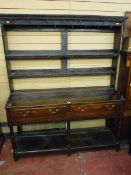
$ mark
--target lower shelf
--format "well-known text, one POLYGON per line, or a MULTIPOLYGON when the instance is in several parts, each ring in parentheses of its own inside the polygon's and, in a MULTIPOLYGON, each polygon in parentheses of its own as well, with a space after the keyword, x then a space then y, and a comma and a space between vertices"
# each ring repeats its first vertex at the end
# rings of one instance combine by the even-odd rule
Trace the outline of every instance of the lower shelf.
POLYGON ((89 150, 90 149, 104 148, 109 147, 113 147, 119 144, 119 141, 118 141, 110 130, 110 129, 104 127, 100 127, 98 128, 91 128, 83 130, 72 130, 71 134, 71 138, 70 141, 72 150, 83 150, 84 148, 89 150))
POLYGON ((16 149, 17 154, 21 155, 32 154, 39 153, 54 152, 62 150, 66 150, 67 144, 67 135, 65 131, 63 130, 57 130, 59 131, 52 130, 54 131, 48 133, 48 131, 38 132, 24 132, 20 134, 17 134, 15 138, 16 138, 17 151, 16 149))
POLYGON ((31 154, 44 153, 51 152, 64 151, 71 152, 78 150, 86 150, 100 148, 116 147, 119 143, 114 136, 110 130, 104 127, 99 127, 101 128, 80 129, 72 129, 70 132, 70 141, 68 142, 66 130, 61 130, 50 132, 36 132, 35 134, 30 132, 22 132, 21 134, 17 134, 15 135, 17 148, 18 149, 14 150, 14 155, 16 156, 33 155, 31 154))

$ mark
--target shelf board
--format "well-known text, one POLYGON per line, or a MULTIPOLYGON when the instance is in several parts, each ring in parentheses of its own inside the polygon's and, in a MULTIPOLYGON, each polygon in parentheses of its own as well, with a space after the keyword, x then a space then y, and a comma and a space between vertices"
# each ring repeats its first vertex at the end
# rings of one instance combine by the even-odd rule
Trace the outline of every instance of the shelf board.
POLYGON ((1 24, 5 24, 7 26, 13 26, 17 25, 19 26, 23 25, 28 26, 36 26, 51 27, 57 28, 61 26, 62 27, 74 28, 83 27, 85 28, 89 26, 95 26, 96 28, 99 26, 120 27, 124 21, 124 20, 128 18, 124 16, 107 16, 89 15, 42 15, 38 14, 36 15, 30 14, 32 15, 26 14, 27 15, 21 14, 0 14, 0 22, 1 24))
POLYGON ((24 132, 26 133, 23 135, 16 134, 16 139, 17 149, 15 150, 15 154, 19 155, 19 156, 36 154, 41 153, 55 152, 62 151, 67 151, 84 150, 100 148, 105 148, 116 147, 119 143, 112 133, 108 128, 102 127, 97 127, 97 128, 77 129, 75 129, 71 130, 70 141, 70 150, 68 150, 67 134, 66 132, 64 133, 59 130, 59 135, 57 132, 56 136, 53 132, 53 134, 44 134, 44 132, 40 134, 37 135, 37 131, 35 135, 33 134, 31 135, 30 133, 28 136, 28 132, 24 132))
POLYGON ((11 59, 17 59, 15 58, 20 59, 26 59, 24 60, 30 59, 45 58, 51 58, 49 57, 53 58, 56 57, 60 57, 61 55, 61 51, 55 51, 57 50, 49 51, 40 51, 42 50, 36 51, 31 51, 33 50, 29 51, 24 51, 20 50, 18 51, 13 50, 11 51, 7 51, 5 54, 6 58, 11 59))
POLYGON ((69 93, 70 95, 75 93, 76 94, 83 93, 84 95, 84 93, 88 95, 89 97, 89 95, 93 95, 94 93, 94 92, 98 92, 98 94, 101 94, 102 91, 102 94, 106 93, 113 94, 115 89, 113 88, 115 87, 109 86, 94 86, 92 87, 79 87, 61 88, 45 89, 27 89, 19 90, 15 90, 10 94, 14 96, 20 95, 20 96, 24 94, 25 96, 29 94, 31 95, 36 94, 42 94, 40 95, 44 94, 44 96, 47 94, 57 94, 55 95, 62 94, 66 94, 64 93, 68 94, 69 93), (92 93, 93 91, 93 94, 92 93))
POLYGON ((60 77, 71 76, 89 76, 106 75, 115 75, 115 71, 114 69, 110 67, 105 67, 107 68, 103 67, 105 68, 90 68, 86 69, 88 68, 80 69, 81 68, 77 69, 70 69, 64 70, 64 73, 62 69, 56 69, 40 70, 42 69, 34 70, 14 70, 10 71, 9 76, 9 78, 13 79, 13 78, 17 79, 15 78, 27 78, 44 77, 58 77, 62 76, 60 77))
POLYGON ((70 102, 70 104, 82 104, 87 103, 110 102, 119 102, 123 100, 122 95, 119 93, 114 91, 116 90, 112 87, 87 87, 89 88, 82 87, 84 88, 66 88, 62 89, 58 88, 59 89, 39 90, 18 90, 13 92, 10 96, 7 103, 6 104, 6 108, 25 107, 38 107, 42 106, 42 107, 46 106, 50 106, 63 105, 67 104, 67 102, 70 102))
POLYGON ((30 132, 28 135, 28 131, 23 134, 16 134, 16 140, 17 148, 17 152, 20 154, 28 153, 29 154, 40 152, 51 152, 63 150, 66 150, 67 142, 67 133, 59 130, 59 134, 58 135, 58 131, 55 135, 53 131, 52 135, 51 132, 45 134, 44 131, 40 134, 39 132, 38 135, 36 130, 35 134, 35 136, 33 132, 32 135, 30 132))
POLYGON ((24 50, 24 51, 19 50, 15 51, 16 50, 7 51, 5 54, 5 55, 7 59, 26 59, 24 60, 31 59, 46 59, 51 58, 68 57, 75 58, 80 57, 78 58, 84 57, 101 58, 117 57, 118 55, 118 54, 117 50, 110 49, 108 50, 69 50, 65 53, 64 54, 59 50, 41 51, 43 50, 36 51, 30 50, 32 51, 27 50, 29 51, 24 50))
POLYGON ((104 57, 102 58, 117 57, 118 55, 118 51, 116 50, 110 49, 107 49, 103 50, 71 50, 67 52, 67 56, 72 57, 70 58, 75 57, 73 58, 78 57, 89 57, 100 58, 104 57))
MULTIPOLYGON (((27 26, 23 25, 19 26, 16 25, 16 26, 7 25, 6 27, 6 31, 8 32, 10 31, 23 32, 21 31, 26 32, 60 32, 65 31, 65 29, 60 27, 59 28, 57 27, 58 28, 52 27, 54 28, 48 28, 41 26, 37 25, 39 26, 27 26)), ((67 32, 98 32, 109 33, 113 33, 115 32, 114 28, 113 28, 109 26, 110 27, 104 27, 103 29, 103 26, 97 26, 91 27, 89 26, 85 28, 78 28, 80 27, 75 28, 71 28, 67 29, 67 32)))
POLYGON ((71 144, 72 150, 75 150, 90 149, 103 148, 117 146, 115 145, 119 144, 118 140, 115 137, 111 131, 111 130, 105 127, 100 127, 96 128, 88 128, 84 130, 76 129, 78 130, 72 130, 71 135, 71 144))

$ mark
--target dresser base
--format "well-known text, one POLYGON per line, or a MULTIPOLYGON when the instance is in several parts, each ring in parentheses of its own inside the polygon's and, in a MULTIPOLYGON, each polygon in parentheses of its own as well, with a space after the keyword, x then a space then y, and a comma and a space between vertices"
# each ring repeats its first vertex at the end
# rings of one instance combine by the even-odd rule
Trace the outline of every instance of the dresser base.
POLYGON ((15 92, 10 96, 6 105, 6 109, 8 121, 9 126, 12 140, 12 145, 14 152, 14 159, 16 160, 20 157, 26 155, 31 155, 39 153, 56 152, 61 151, 65 151, 69 155, 73 152, 78 151, 94 149, 98 148, 102 148, 115 147, 118 151, 120 145, 118 140, 120 140, 120 135, 121 121, 123 114, 123 106, 124 100, 121 95, 112 89, 105 87, 102 89, 99 87, 95 88, 79 88, 59 89, 36 91, 22 91, 15 92), (62 122, 66 123, 66 128, 61 130, 55 131, 47 130, 49 131, 43 131, 40 133, 36 132, 23 132, 21 128, 24 125, 40 124, 51 123, 57 123, 62 122), (96 120, 95 119, 106 119, 106 126, 110 129, 104 128, 97 128, 75 129, 71 129, 70 123, 73 121, 96 120), (14 131, 14 126, 17 126, 18 132, 16 135, 14 131))
POLYGON ((118 150, 120 144, 113 134, 108 128, 104 127, 94 127, 96 128, 80 129, 74 129, 70 130, 70 138, 68 138, 68 136, 67 131, 62 129, 57 130, 52 129, 52 131, 45 131, 39 132, 35 132, 35 136, 33 132, 23 132, 20 134, 15 134, 16 143, 18 148, 14 150, 14 159, 17 160, 22 157, 24 156, 37 154, 48 153, 64 152, 68 154, 69 155, 76 151, 80 151, 97 149, 104 148, 114 148, 118 150))

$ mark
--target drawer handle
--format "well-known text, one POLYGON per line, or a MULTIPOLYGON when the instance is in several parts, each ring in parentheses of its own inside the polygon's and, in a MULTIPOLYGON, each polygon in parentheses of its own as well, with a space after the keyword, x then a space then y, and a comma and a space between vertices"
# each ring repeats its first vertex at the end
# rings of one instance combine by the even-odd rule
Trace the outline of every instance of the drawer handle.
POLYGON ((106 108, 109 110, 113 110, 115 107, 115 105, 113 104, 111 105, 106 105, 106 108))
POLYGON ((82 107, 78 107, 78 110, 82 112, 85 112, 87 109, 87 107, 83 107, 82 109, 82 107))
POLYGON ((59 109, 49 109, 49 111, 51 114, 55 114, 59 112, 59 109))
POLYGON ((85 112, 86 110, 85 109, 81 109, 81 112, 85 112))
POLYGON ((31 111, 20 111, 19 114, 23 117, 27 117, 30 112, 31 111))
POLYGON ((131 63, 131 61, 130 57, 127 57, 126 66, 126 67, 130 67, 131 63))

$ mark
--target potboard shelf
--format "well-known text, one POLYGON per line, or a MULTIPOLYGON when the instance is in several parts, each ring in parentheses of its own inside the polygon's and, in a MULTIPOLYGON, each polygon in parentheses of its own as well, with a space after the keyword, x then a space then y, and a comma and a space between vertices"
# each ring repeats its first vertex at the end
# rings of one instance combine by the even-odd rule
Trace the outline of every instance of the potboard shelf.
POLYGON ((28 132, 26 132, 20 135, 16 135, 16 142, 18 146, 17 151, 14 153, 18 156, 37 154, 60 151, 71 151, 93 149, 105 148, 114 147, 119 144, 119 142, 114 136, 110 130, 110 129, 103 127, 97 127, 99 128, 77 129, 72 129, 70 135, 70 141, 68 144, 67 132, 68 131, 64 132, 60 130, 55 134, 48 133, 44 134, 44 130, 42 133, 37 135, 37 132, 35 132, 35 137, 33 132, 33 134, 30 133, 28 136, 28 132))
POLYGON ((116 146, 116 144, 119 144, 119 142, 112 133, 110 129, 103 127, 100 127, 96 128, 89 128, 84 130, 80 129, 74 130, 71 131, 71 136, 70 143, 71 141, 72 150, 84 148, 86 149, 90 149, 94 148, 94 149, 98 148, 102 148, 103 146, 103 148, 116 146))

